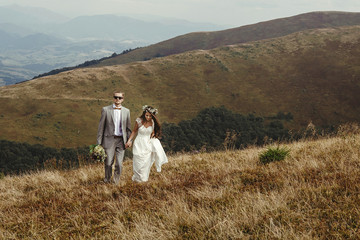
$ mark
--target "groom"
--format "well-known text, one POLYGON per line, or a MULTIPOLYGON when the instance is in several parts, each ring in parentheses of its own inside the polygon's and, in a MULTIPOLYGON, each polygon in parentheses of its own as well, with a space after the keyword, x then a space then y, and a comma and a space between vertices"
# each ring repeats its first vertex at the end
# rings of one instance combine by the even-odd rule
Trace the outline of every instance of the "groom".
POLYGON ((105 150, 107 157, 105 161, 105 175, 104 182, 109 183, 111 179, 112 173, 112 168, 114 161, 114 156, 116 156, 115 161, 114 180, 115 184, 119 184, 120 177, 122 170, 122 165, 124 157, 125 149, 125 144, 131 132, 130 110, 122 106, 122 102, 124 101, 124 93, 116 89, 113 94, 113 104, 102 108, 101 118, 99 123, 97 137, 97 144, 102 145, 105 150))

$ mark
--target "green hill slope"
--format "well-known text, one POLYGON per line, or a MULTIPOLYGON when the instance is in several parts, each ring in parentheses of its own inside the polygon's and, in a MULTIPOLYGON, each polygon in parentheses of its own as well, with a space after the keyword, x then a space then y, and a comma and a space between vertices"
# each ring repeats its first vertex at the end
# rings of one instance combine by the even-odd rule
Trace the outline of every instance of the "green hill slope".
POLYGON ((345 27, 311 30, 295 33, 284 37, 235 45, 230 45, 210 50, 198 50, 142 62, 95 68, 80 69, 0 88, 0 127, 1 137, 8 140, 23 141, 59 147, 69 147, 87 145, 95 142, 97 127, 100 115, 101 107, 111 103, 112 92, 114 88, 122 88, 126 94, 124 105, 130 108, 133 120, 139 115, 142 104, 155 105, 159 110, 160 121, 176 122, 194 117, 200 109, 211 106, 224 106, 229 109, 242 114, 254 113, 261 116, 267 116, 282 112, 291 112, 295 119, 287 126, 295 129, 306 126, 310 120, 317 126, 334 125, 345 122, 356 121, 360 119, 360 44, 360 26, 345 27))

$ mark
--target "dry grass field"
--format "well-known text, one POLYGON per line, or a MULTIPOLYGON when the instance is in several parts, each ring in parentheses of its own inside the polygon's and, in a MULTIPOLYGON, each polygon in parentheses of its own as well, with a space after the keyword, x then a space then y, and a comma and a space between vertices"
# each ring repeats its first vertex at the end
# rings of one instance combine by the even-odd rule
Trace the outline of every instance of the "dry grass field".
POLYGON ((68 171, 48 170, 20 176, 6 177, 0 180, 0 239, 360 239, 360 132, 357 126, 343 128, 337 136, 313 140, 309 139, 280 146, 285 146, 290 149, 290 154, 285 160, 264 165, 259 163, 259 155, 265 148, 254 147, 241 150, 229 150, 221 152, 190 154, 182 154, 169 157, 169 163, 164 165, 162 173, 157 173, 152 169, 150 181, 142 184, 131 183, 132 160, 125 161, 121 185, 102 184, 103 167, 100 163, 68 171))

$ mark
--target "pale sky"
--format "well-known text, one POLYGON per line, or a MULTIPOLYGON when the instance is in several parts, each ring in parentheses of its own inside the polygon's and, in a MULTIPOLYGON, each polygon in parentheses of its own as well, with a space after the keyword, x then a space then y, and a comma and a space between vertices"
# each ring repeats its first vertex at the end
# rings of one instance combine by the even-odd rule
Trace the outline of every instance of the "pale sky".
POLYGON ((316 11, 335 11, 360 12, 360 0, 0 0, 0 6, 15 4, 22 6, 42 7, 70 17, 85 15, 110 14, 116 14, 137 17, 138 14, 142 14, 153 15, 163 17, 169 17, 187 20, 193 22, 205 22, 236 27, 279 18, 293 16, 298 14, 316 11))

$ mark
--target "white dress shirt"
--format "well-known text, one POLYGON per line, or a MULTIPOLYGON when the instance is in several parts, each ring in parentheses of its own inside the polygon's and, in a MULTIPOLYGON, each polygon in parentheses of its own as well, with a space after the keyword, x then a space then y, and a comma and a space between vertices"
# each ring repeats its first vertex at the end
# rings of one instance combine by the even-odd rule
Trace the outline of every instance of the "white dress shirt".
POLYGON ((121 126, 121 109, 115 109, 115 104, 113 104, 114 112, 114 122, 115 128, 114 135, 117 136, 122 136, 123 134, 122 135, 120 124, 121 126))

